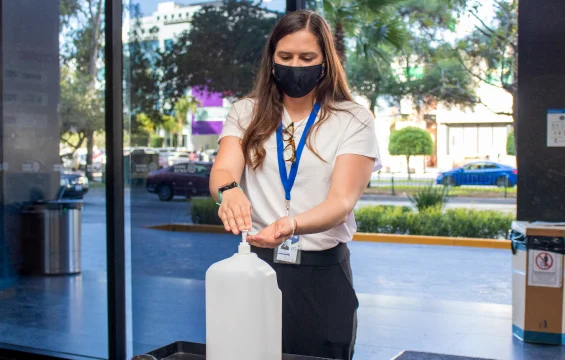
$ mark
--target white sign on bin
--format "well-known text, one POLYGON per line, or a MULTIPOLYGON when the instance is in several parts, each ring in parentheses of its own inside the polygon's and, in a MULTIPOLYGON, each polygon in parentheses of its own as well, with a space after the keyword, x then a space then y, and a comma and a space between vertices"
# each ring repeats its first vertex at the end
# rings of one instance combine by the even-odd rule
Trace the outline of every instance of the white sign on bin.
POLYGON ((547 114, 547 147, 565 147, 565 109, 548 109, 547 114))
POLYGON ((529 252, 528 277, 528 286, 553 287, 558 288, 562 286, 562 269, 563 255, 543 250, 533 250, 529 252))

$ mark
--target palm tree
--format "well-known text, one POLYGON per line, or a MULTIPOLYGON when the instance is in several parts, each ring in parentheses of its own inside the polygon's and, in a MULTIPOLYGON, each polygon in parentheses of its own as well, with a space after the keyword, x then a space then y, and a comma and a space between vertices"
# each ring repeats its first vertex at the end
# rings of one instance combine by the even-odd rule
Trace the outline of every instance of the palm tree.
POLYGON ((403 22, 396 18, 395 9, 403 4, 406 0, 323 0, 323 9, 325 18, 333 28, 335 45, 342 64, 346 65, 346 38, 354 39, 356 47, 357 55, 362 55, 382 60, 389 61, 389 53, 383 49, 387 48, 399 50, 403 48, 408 38, 403 22))
MULTIPOLYGON (((172 137, 172 133, 177 132, 177 130, 179 126, 174 117, 169 115, 162 115, 161 120, 161 126, 164 130, 165 132, 165 136, 163 139, 163 147, 167 146, 167 142, 169 146, 173 146, 172 137)), ((182 133, 182 125, 180 129, 179 131, 182 133)))
POLYGON ((155 125, 151 119, 147 114, 143 113, 138 113, 135 117, 139 131, 147 135, 147 146, 151 146, 151 137, 154 133, 155 131, 155 125))
POLYGON ((201 104, 194 97, 190 96, 186 96, 179 99, 174 105, 175 113, 178 122, 177 143, 177 147, 182 147, 182 129, 184 126, 186 120, 187 122, 187 116, 189 112, 195 113, 197 106, 201 104))

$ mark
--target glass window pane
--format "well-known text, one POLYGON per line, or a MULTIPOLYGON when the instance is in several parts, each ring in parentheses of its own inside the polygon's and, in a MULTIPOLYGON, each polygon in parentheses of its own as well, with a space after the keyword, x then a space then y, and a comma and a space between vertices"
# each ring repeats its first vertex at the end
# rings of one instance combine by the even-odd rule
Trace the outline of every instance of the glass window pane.
POLYGON ((493 152, 497 157, 506 155, 506 146, 508 134, 508 128, 504 125, 499 126, 493 126, 493 152))
POLYGON ((2 202, 0 218, 0 344, 51 352, 67 359, 71 354, 92 358, 108 358, 105 176, 106 152, 104 118, 104 0, 82 1, 73 2, 74 6, 64 7, 56 0, 1 1, 0 78, 2 82, 0 116, 2 131, 0 158, 0 191, 2 202))
POLYGON ((449 155, 456 157, 462 158, 464 155, 464 148, 465 150, 463 128, 459 126, 449 126, 449 150, 450 148, 449 155))
MULTIPOLYGON (((387 135, 396 129, 412 126, 422 128, 432 120, 424 115, 431 109, 437 116, 438 134, 443 135, 443 127, 447 127, 446 136, 433 138, 438 150, 438 162, 442 168, 420 171, 412 177, 412 181, 406 181, 407 175, 404 169, 396 170, 392 174, 384 169, 376 175, 365 197, 375 196, 376 201, 362 200, 357 208, 363 208, 361 224, 375 221, 374 231, 407 234, 422 234, 426 230, 404 229, 400 230, 387 219, 380 224, 381 213, 389 212, 389 206, 399 211, 401 206, 417 205, 399 199, 424 197, 426 180, 436 184, 436 172, 462 166, 476 159, 495 158, 496 152, 491 126, 479 127, 473 124, 488 121, 483 113, 459 109, 443 99, 466 94, 462 80, 470 74, 462 72, 460 63, 448 57, 453 48, 441 38, 448 33, 458 38, 463 36, 455 18, 446 22, 444 29, 437 30, 437 20, 451 18, 450 5, 442 8, 432 5, 433 1, 393 2, 370 1, 357 2, 322 0, 306 0, 307 7, 325 17, 333 31, 336 48, 342 51, 342 59, 355 100, 372 110, 376 103, 384 102, 385 106, 376 116, 376 124, 383 124, 383 131, 387 135), (392 50, 403 29, 409 33, 409 41, 404 45, 411 49, 408 54, 392 50), (379 207, 391 195, 397 196, 385 209, 374 210, 374 219, 370 218, 371 206, 379 207), (428 62, 425 57, 441 54, 437 60, 428 62), (379 29, 387 29, 386 36, 378 36, 379 29), (406 102, 413 102, 413 106, 404 107, 406 102), (406 98, 400 99, 398 93, 406 94, 406 98)), ((433 288, 439 284, 429 277, 420 279, 422 289, 419 295, 412 285, 418 271, 408 265, 406 275, 398 276, 397 269, 383 273, 370 252, 379 253, 383 251, 394 258, 418 249, 405 244, 396 248, 353 241, 350 245, 355 287, 360 296, 359 321, 355 358, 365 359, 380 358, 393 358, 395 354, 386 353, 392 339, 399 347, 410 348, 416 346, 405 336, 411 331, 398 330, 394 335, 380 322, 377 312, 388 313, 388 303, 409 299, 429 303, 430 289, 436 298, 443 298, 448 292, 433 288), (390 292, 383 297, 383 290, 390 292), (384 336, 387 340, 379 341, 384 336)), ((491 166, 483 163, 464 166, 465 170, 478 171, 474 176, 455 171, 437 178, 438 183, 461 185, 449 191, 465 197, 468 181, 484 178, 480 172, 491 166)), ((438 254, 439 249, 430 249, 431 258, 442 258, 438 254)), ((380 144, 382 152, 386 152, 389 144, 387 139, 380 144)), ((464 276, 452 282, 469 285, 464 276)), ((398 161, 394 155, 385 160, 388 164, 398 161)), ((421 200, 416 202, 420 211, 426 204, 421 200)), ((469 208, 468 204, 463 203, 452 207, 469 208)), ((404 149, 405 155, 412 155, 411 149, 404 149)), ((419 162, 411 156, 410 165, 419 162)), ((415 218, 420 214, 414 209, 415 218)), ((461 295, 461 301, 469 300, 461 295)), ((408 304, 406 309, 415 310, 408 304)), ((435 261, 422 261, 431 264, 435 261)))
POLYGON ((475 126, 470 126, 468 127, 463 127, 463 137, 465 150, 465 154, 469 156, 476 156, 477 152, 478 138, 478 128, 475 126))
POLYGON ((479 126, 478 129, 478 153, 483 156, 493 156, 493 141, 493 126, 479 126))
POLYGON ((251 89, 257 63, 269 32, 284 9, 285 1, 276 0, 259 5, 243 2, 227 6, 215 3, 216 8, 204 9, 199 5, 180 5, 172 2, 159 4, 159 17, 176 15, 173 23, 166 23, 155 33, 156 49, 147 39, 134 36, 148 24, 155 24, 156 3, 148 7, 131 7, 124 21, 125 33, 134 35, 124 38, 125 62, 126 112, 124 128, 131 149, 151 148, 156 154, 131 158, 129 202, 130 219, 128 237, 131 249, 131 318, 133 353, 139 354, 179 340, 205 343, 204 292, 204 275, 210 265, 233 255, 237 250, 237 238, 230 235, 159 230, 151 227, 167 228, 159 225, 205 223, 216 221, 217 207, 209 195, 210 169, 218 150, 218 138, 229 110, 234 102, 246 95, 251 89), (157 164, 157 171, 142 173, 133 170, 150 168, 149 164, 157 164), (205 208, 195 212, 192 205, 199 201, 205 203, 205 208), (256 6, 266 7, 269 12, 256 12, 256 6), (189 23, 182 13, 191 14, 189 23), (223 36, 210 36, 220 30, 223 36), (159 170, 172 165, 172 171, 159 170), (249 28, 253 29, 253 37, 249 36, 249 28))

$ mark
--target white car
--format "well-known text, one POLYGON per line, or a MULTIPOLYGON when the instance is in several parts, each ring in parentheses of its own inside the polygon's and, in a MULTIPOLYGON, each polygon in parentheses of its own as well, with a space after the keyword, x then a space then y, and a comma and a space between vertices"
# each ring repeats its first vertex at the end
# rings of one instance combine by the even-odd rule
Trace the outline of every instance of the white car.
POLYGON ((170 156, 174 154, 175 154, 174 150, 164 148, 158 150, 159 152, 159 167, 162 168, 169 166, 169 162, 168 161, 170 156))
POLYGON ((174 153, 169 155, 168 160, 168 166, 172 166, 176 164, 190 162, 190 157, 188 153, 174 153))

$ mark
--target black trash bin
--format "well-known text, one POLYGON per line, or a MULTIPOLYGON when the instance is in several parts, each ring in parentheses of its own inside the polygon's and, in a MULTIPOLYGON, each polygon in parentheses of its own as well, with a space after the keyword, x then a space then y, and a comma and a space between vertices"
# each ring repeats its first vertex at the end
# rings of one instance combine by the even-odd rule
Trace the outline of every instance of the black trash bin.
POLYGON ((154 150, 141 148, 143 149, 135 149, 131 152, 129 157, 130 173, 130 180, 132 185, 140 186, 144 184, 147 180, 149 173, 158 169, 159 161, 159 153, 154 150))
POLYGON ((23 261, 24 273, 39 275, 53 275, 76 274, 81 272, 81 232, 82 210, 83 204, 82 200, 52 200, 48 201, 37 201, 23 208, 23 227, 22 232, 23 236, 23 261))

